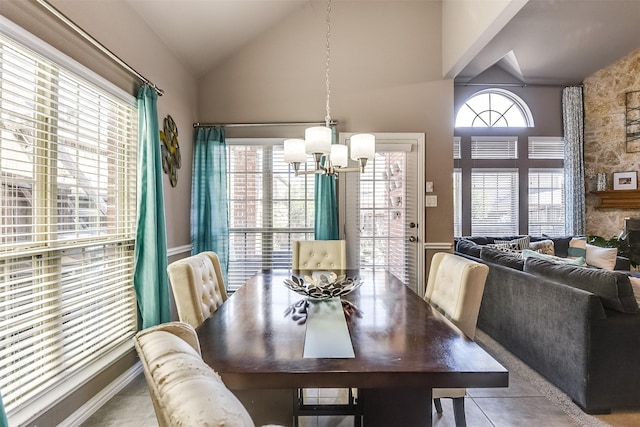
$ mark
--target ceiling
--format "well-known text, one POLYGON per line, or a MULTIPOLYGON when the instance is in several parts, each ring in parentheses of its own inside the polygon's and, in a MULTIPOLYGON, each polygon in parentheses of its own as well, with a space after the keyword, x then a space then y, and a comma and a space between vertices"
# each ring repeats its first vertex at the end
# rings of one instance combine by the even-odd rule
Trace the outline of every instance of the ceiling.
MULTIPOLYGON (((525 84, 566 84, 579 83, 587 76, 624 56, 640 46, 640 0, 530 0, 522 9, 472 61, 456 77, 457 81, 466 82, 496 64, 525 84)), ((231 54, 311 0, 126 0, 154 30, 174 54, 183 60, 196 75, 202 76, 231 54)))

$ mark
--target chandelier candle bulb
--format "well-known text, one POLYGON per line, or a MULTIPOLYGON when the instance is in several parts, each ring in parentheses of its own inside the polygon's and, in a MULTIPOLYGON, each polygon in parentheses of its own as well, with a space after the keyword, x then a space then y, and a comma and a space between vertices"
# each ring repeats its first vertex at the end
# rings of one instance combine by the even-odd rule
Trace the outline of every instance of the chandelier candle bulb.
POLYGON ((331 130, 329 127, 321 126, 316 126, 305 129, 306 153, 309 154, 315 154, 319 153, 324 154, 329 154, 331 150, 332 140, 331 130))
POLYGON ((306 158, 305 141, 301 139, 285 139, 284 142, 284 161, 288 163, 306 163, 306 158))
POLYGON ((331 147, 331 161, 333 166, 342 168, 348 166, 348 148, 346 145, 338 144, 333 144, 331 147))
POLYGON ((355 134, 350 138, 351 146, 351 159, 357 161, 361 159, 373 159, 375 155, 375 136, 371 134, 355 134))

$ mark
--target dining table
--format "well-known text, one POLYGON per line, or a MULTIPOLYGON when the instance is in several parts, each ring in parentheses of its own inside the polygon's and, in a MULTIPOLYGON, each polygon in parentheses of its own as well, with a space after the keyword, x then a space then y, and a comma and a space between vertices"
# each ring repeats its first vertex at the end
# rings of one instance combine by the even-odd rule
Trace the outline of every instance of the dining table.
POLYGON ((315 338, 311 339, 313 312, 332 310, 322 305, 323 300, 315 300, 295 292, 285 285, 285 281, 311 277, 313 272, 276 269, 259 271, 225 301, 213 315, 197 328, 203 360, 221 376, 224 382, 243 402, 258 425, 272 423, 291 425, 293 410, 292 393, 301 388, 356 388, 363 424, 367 427, 384 426, 432 426, 432 388, 488 388, 508 386, 508 371, 480 346, 461 332, 441 313, 390 272, 383 270, 341 270, 338 275, 357 280, 360 286, 338 299, 339 311, 331 315, 343 319, 346 327, 342 333, 322 324, 314 326, 315 338), (311 349, 312 340, 319 344, 315 350, 311 349), (281 414, 274 419, 274 412, 281 414))

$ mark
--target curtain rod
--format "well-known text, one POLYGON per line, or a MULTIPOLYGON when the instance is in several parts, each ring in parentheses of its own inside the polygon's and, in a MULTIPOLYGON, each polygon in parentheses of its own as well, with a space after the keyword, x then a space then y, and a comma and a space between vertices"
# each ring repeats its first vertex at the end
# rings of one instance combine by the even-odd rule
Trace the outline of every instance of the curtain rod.
POLYGON ((132 74, 146 84, 152 87, 160 97, 164 94, 164 90, 161 89, 121 59, 92 36, 52 5, 45 0, 36 0, 40 5, 78 34, 127 71, 132 74))
MULTIPOLYGON (((280 126, 305 126, 324 125, 326 124, 325 120, 320 122, 273 122, 251 123, 203 123, 197 122, 193 123, 193 128, 212 127, 218 126, 221 127, 257 127, 280 126)), ((339 123, 336 121, 331 121, 330 125, 336 125, 339 123)))

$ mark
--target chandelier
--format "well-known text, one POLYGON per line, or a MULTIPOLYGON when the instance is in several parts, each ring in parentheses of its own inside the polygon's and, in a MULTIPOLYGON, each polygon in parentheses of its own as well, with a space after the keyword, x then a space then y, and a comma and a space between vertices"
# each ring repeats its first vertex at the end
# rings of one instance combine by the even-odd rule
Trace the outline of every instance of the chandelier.
POLYGON ((356 134, 350 137, 351 159, 359 163, 358 167, 348 168, 349 147, 342 144, 332 144, 332 135, 330 111, 330 39, 331 27, 330 22, 331 0, 328 0, 326 15, 326 70, 325 74, 326 94, 326 107, 325 126, 316 126, 305 129, 305 139, 284 139, 284 161, 292 165, 296 174, 322 174, 334 176, 341 172, 364 172, 367 161, 375 157, 375 137, 371 134, 356 134), (306 162, 308 155, 312 155, 315 163, 315 170, 307 171, 300 171, 300 164, 306 162))

